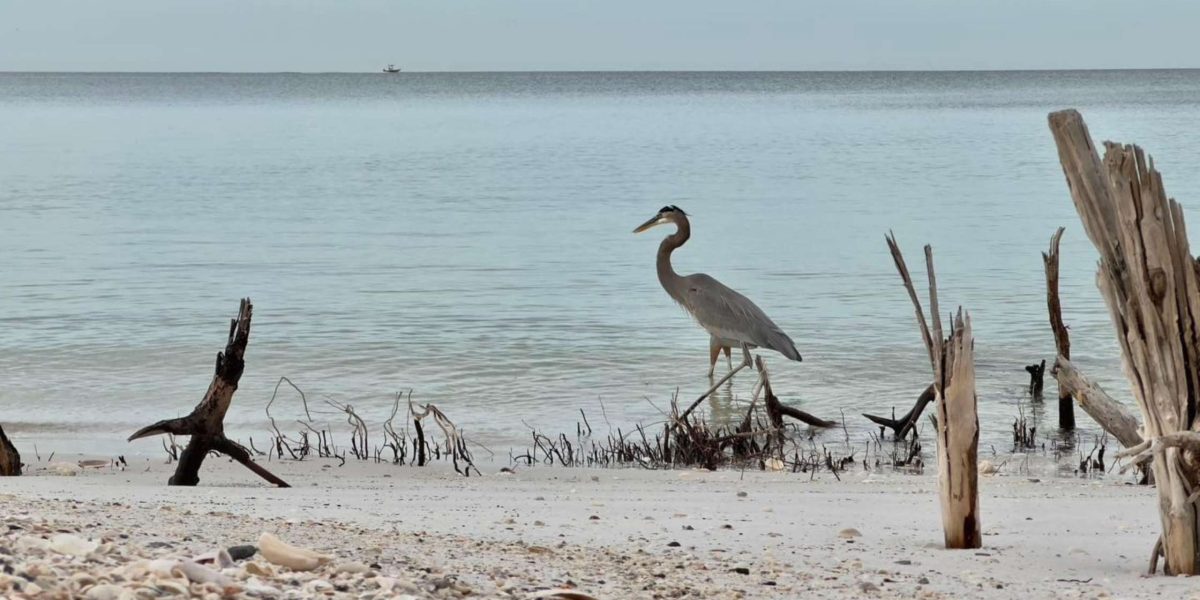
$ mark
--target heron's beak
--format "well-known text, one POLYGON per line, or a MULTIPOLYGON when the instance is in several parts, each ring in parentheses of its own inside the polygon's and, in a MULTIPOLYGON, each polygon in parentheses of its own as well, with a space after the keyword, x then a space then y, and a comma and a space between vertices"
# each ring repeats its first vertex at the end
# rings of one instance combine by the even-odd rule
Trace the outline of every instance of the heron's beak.
POLYGON ((635 234, 643 232, 656 226, 667 222, 667 219, 663 218, 661 214, 655 216, 633 230, 635 234))

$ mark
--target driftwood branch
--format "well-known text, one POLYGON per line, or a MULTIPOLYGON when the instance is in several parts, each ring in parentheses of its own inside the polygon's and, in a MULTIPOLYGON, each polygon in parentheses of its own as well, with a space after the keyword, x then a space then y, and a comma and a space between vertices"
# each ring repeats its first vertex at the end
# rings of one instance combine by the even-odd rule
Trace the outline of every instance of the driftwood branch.
POLYGON ((1161 456, 1170 448, 1179 448, 1194 454, 1200 454, 1200 432, 1183 431, 1169 433, 1152 439, 1146 440, 1135 446, 1125 449, 1117 454, 1116 458, 1132 458, 1131 462, 1122 467, 1121 471, 1124 472, 1132 465, 1161 456))
POLYGON ((1143 438, 1139 432, 1140 426, 1136 417, 1120 403, 1112 398, 1097 384, 1089 379, 1076 368, 1072 362, 1063 356, 1059 356, 1052 371, 1064 393, 1076 400, 1081 408, 1105 431, 1114 437, 1126 449, 1142 444, 1143 438))
POLYGON ((21 475, 22 464, 19 453, 4 432, 3 427, 0 425, 0 476, 17 476, 21 475))
POLYGON ((764 394, 766 411, 770 422, 773 428, 782 431, 783 427, 783 417, 786 416, 800 421, 812 427, 829 428, 838 426, 839 423, 823 419, 799 409, 784 405, 780 401, 773 393, 765 363, 760 356, 755 356, 756 366, 760 374, 760 381, 764 394))
POLYGON ((211 451, 223 453, 236 460, 270 482, 281 487, 290 487, 285 482, 255 463, 245 448, 226 438, 223 427, 223 420, 245 367, 244 356, 248 342, 253 306, 248 298, 241 301, 237 318, 231 321, 227 344, 224 351, 217 354, 214 377, 204 397, 189 415, 179 418, 164 420, 139 430, 129 437, 129 441, 160 434, 192 436, 180 456, 175 473, 169 480, 169 485, 195 486, 199 481, 199 471, 204 460, 211 451))
POLYGON ((931 383, 921 394, 912 408, 903 416, 899 418, 890 418, 864 413, 863 416, 881 426, 889 428, 894 432, 894 440, 904 440, 911 431, 915 434, 915 427, 926 406, 935 400, 935 386, 931 383))
MULTIPOLYGON (((1059 250, 1061 238, 1066 229, 1059 227, 1051 239, 1049 251, 1042 254, 1047 285, 1046 289, 1049 320, 1055 339, 1057 356, 1070 359, 1070 341, 1067 327, 1063 321, 1059 290, 1059 250)), ((1064 390, 1064 386, 1059 381, 1059 401, 1058 405, 1059 425, 1061 429, 1075 429, 1074 407, 1070 393, 1064 390)))

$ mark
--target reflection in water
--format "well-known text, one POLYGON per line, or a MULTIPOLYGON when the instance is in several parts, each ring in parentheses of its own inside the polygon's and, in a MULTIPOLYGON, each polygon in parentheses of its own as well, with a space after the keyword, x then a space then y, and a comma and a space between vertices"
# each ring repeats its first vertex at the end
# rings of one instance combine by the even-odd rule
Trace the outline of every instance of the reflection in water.
MULTIPOLYGON (((707 400, 706 407, 710 423, 717 427, 736 428, 742 421, 749 406, 751 386, 757 379, 757 374, 748 369, 744 369, 715 391, 707 400)), ((709 382, 713 383, 724 374, 719 372, 709 382)))

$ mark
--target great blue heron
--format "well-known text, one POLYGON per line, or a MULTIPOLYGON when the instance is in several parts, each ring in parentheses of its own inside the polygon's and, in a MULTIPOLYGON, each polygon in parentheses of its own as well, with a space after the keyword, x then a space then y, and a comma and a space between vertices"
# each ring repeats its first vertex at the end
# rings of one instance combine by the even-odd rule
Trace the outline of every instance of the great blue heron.
POLYGON ((703 272, 680 277, 671 266, 671 253, 690 239, 690 224, 685 212, 673 205, 664 207, 653 217, 635 229, 633 233, 639 233, 659 225, 671 223, 676 225, 676 232, 666 237, 660 244, 656 261, 658 278, 666 292, 678 303, 683 306, 710 335, 710 378, 721 350, 729 355, 729 347, 740 347, 743 352, 743 364, 729 373, 718 385, 726 380, 737 370, 750 365, 750 348, 759 347, 775 350, 791 360, 800 361, 801 357, 790 337, 785 333, 752 301, 703 272))

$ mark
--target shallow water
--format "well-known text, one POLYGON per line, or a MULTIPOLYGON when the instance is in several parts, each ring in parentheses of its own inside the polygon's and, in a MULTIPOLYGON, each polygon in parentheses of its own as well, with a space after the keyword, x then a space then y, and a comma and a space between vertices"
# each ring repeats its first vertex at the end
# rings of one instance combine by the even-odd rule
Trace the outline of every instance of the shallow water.
MULTIPOLYGON (((705 271, 753 299, 797 341, 803 364, 764 354, 783 400, 830 419, 844 414, 853 435, 872 430, 858 412, 905 410, 931 377, 913 315, 882 238, 892 228, 915 265, 923 243, 933 243, 944 309, 964 305, 974 318, 983 445, 1007 449, 1027 378, 1022 366, 1053 357, 1040 255, 1055 227, 1064 224, 1062 292, 1075 360, 1118 398, 1129 399, 1113 334, 1093 279, 1096 255, 1078 225, 1044 118, 1051 109, 1078 107, 1097 138, 1139 142, 1154 154, 1170 192, 1185 203, 1200 196, 1200 149, 1189 126, 1200 118, 1200 71, 990 73, 696 73, 306 75, 138 74, 0 74, 0 357, 0 420, 15 438, 61 450, 157 452, 157 440, 127 446, 122 439, 139 425, 187 411, 203 394, 239 297, 253 297, 256 309, 247 370, 228 420, 237 435, 265 431, 263 408, 279 376, 290 376, 318 405, 323 394, 352 404, 373 423, 386 418, 396 391, 413 389, 415 400, 435 402, 475 436, 503 452, 526 439, 526 425, 573 432, 582 407, 595 423, 657 422, 676 388, 686 401, 707 387, 707 337, 660 289, 652 267, 661 229, 636 237, 629 231, 667 203, 693 213, 693 240, 675 254, 679 272, 705 271)), ((742 375, 708 407, 717 418, 733 418, 753 379, 742 375)), ((294 394, 277 403, 277 417, 300 415, 294 394)), ((1053 401, 1041 429, 1053 429, 1053 401)))

